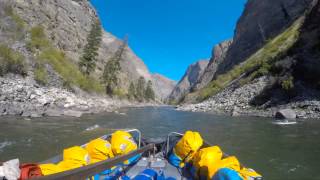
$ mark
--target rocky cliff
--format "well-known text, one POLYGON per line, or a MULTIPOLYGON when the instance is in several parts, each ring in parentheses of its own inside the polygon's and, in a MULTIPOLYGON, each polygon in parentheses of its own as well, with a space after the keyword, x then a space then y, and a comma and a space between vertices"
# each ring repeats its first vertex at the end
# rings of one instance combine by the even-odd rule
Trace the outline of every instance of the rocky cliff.
POLYGON ((310 13, 311 14, 307 17, 303 27, 301 28, 301 32, 300 37, 295 46, 289 55, 296 61, 292 68, 293 70, 293 76, 297 79, 308 82, 310 84, 317 84, 320 80, 320 60, 319 62, 320 54, 320 21, 319 23, 320 15, 320 3, 316 3, 318 2, 314 0, 315 6, 310 13))
MULTIPOLYGON (((258 50, 248 54, 247 58, 237 65, 239 58, 233 59, 237 62, 231 62, 228 67, 217 76, 204 88, 198 91, 188 95, 188 99, 197 99, 199 103, 181 106, 180 110, 203 111, 212 111, 222 113, 226 113, 235 116, 243 115, 246 116, 266 116, 271 117, 282 112, 281 109, 286 109, 286 113, 290 111, 290 117, 309 118, 320 118, 320 90, 318 84, 320 80, 319 78, 320 36, 320 25, 319 21, 320 13, 320 2, 317 0, 311 1, 303 1, 295 2, 289 6, 285 6, 285 0, 278 8, 274 7, 276 13, 280 10, 289 17, 293 17, 292 14, 296 14, 295 19, 287 28, 277 33, 263 44, 258 50)), ((260 17, 259 12, 263 14, 270 9, 267 8, 275 6, 271 3, 260 4, 266 9, 255 10, 254 1, 249 1, 247 5, 242 19, 247 16, 249 12, 258 12, 254 16, 260 17)), ((279 28, 279 15, 270 16, 269 24, 279 28)), ((249 36, 245 34, 240 35, 236 34, 235 41, 243 38, 249 36)), ((264 34, 268 34, 276 31, 271 26, 269 30, 263 30, 264 34)), ((227 57, 236 51, 231 48, 236 45, 232 44, 228 52, 227 57)), ((247 27, 255 28, 247 24, 247 27)), ((237 33, 242 30, 237 29, 237 33)), ((244 51, 244 55, 248 52, 244 51)), ((248 32, 252 30, 247 29, 248 32)))
POLYGON ((209 63, 205 69, 203 74, 200 77, 197 82, 192 88, 193 91, 199 90, 199 89, 203 88, 208 85, 208 84, 213 78, 216 72, 219 65, 223 62, 225 58, 229 48, 232 43, 232 40, 227 40, 229 41, 225 41, 213 47, 212 56, 209 62, 209 63))
MULTIPOLYGON (((76 63, 78 62, 83 51, 87 36, 91 28, 92 23, 99 20, 95 11, 87 0, 79 0, 75 1, 71 0, 56 0, 52 1, 30 0, 20 0, 18 1, 13 1, 15 9, 18 15, 23 18, 29 27, 40 25, 44 27, 48 36, 57 47, 65 52, 70 59, 76 63)), ((125 50, 121 63, 120 86, 126 91, 132 81, 137 81, 140 76, 144 77, 147 80, 152 80, 152 76, 143 61, 128 47, 125 50)), ((99 55, 95 74, 98 78, 102 73, 104 65, 114 54, 122 43, 122 41, 118 39, 110 33, 103 31, 102 40, 99 50, 99 55)))
POLYGON ((233 39, 233 42, 230 48, 225 60, 221 64, 218 69, 218 74, 226 72, 236 65, 244 61, 251 55, 263 46, 264 44, 290 26, 297 18, 301 17, 305 11, 305 10, 310 4, 312 0, 248 0, 243 13, 238 21, 233 39))
POLYGON ((186 72, 182 78, 173 90, 169 97, 169 101, 172 103, 176 103, 180 101, 184 96, 185 94, 189 93, 192 87, 198 82, 200 77, 201 77, 209 62, 210 61, 205 60, 201 60, 189 66, 186 72))
POLYGON ((173 90, 177 83, 175 81, 171 80, 164 76, 160 74, 153 74, 152 77, 155 88, 154 90, 156 95, 159 99, 160 101, 165 102, 168 97, 173 90))
MULTIPOLYGON (((119 49, 123 42, 104 30, 102 31, 101 42, 97 50, 97 60, 95 70, 90 76, 86 76, 80 72, 78 65, 80 58, 83 54, 85 46, 88 42, 88 37, 94 23, 99 22, 99 18, 88 0, 0 0, 0 76, 2 76, 0 82, 6 85, 0 87, 1 96, 0 106, 5 108, 1 110, 0 114, 14 114, 11 112, 22 112, 18 108, 26 107, 34 109, 33 105, 37 106, 39 110, 38 115, 41 115, 49 109, 57 109, 66 108, 72 110, 78 110, 79 108, 71 106, 56 106, 57 97, 49 94, 48 97, 43 94, 43 98, 51 100, 44 104, 36 105, 27 96, 21 100, 17 99, 12 99, 10 94, 6 93, 9 85, 15 85, 15 82, 9 83, 15 77, 19 80, 17 85, 21 86, 22 91, 32 95, 34 86, 40 92, 48 92, 46 89, 54 88, 55 93, 59 88, 64 95, 66 90, 74 94, 75 99, 80 99, 85 96, 89 100, 91 96, 94 100, 99 95, 103 102, 114 101, 104 95, 104 88, 100 79, 105 65, 109 60, 119 49), (12 76, 10 73, 19 74, 21 77, 12 76)), ((124 49, 120 63, 121 68, 119 76, 119 91, 116 93, 121 97, 125 97, 131 82, 136 83, 140 77, 153 81, 153 89, 157 89, 157 99, 163 99, 163 97, 172 86, 166 79, 152 76, 145 64, 127 45, 124 49), (160 83, 164 88, 158 88, 160 83)), ((97 103, 102 107, 97 109, 104 110, 113 103, 97 103)), ((34 97, 42 98, 41 95, 34 97)))

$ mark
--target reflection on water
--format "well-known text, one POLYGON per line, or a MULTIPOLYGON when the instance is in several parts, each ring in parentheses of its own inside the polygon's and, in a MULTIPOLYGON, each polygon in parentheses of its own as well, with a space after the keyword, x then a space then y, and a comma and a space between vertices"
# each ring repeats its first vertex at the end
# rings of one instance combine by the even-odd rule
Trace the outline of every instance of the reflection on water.
POLYGON ((320 121, 310 120, 287 126, 274 124, 272 119, 260 118, 246 118, 248 117, 235 118, 202 113, 178 112, 170 108, 132 108, 120 110, 120 114, 110 113, 95 115, 88 115, 79 119, 73 118, 44 118, 28 120, 18 117, 0 117, 0 162, 17 157, 24 162, 35 162, 44 160, 63 151, 61 149, 74 145, 82 144, 93 138, 109 133, 120 128, 137 128, 141 130, 144 136, 151 137, 166 136, 168 132, 174 131, 183 132, 190 129, 200 131, 204 138, 211 143, 220 145, 226 153, 237 156, 243 164, 252 167, 265 176, 266 179, 320 179, 319 169, 320 165, 320 121))

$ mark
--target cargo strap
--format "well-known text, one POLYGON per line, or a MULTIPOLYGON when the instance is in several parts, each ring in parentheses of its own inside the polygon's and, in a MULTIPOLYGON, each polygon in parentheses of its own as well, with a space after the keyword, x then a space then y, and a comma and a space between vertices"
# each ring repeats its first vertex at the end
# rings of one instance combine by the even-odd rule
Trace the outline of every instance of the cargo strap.
POLYGON ((89 177, 93 176, 107 169, 109 169, 119 164, 132 157, 152 149, 154 148, 154 144, 149 144, 135 151, 130 152, 129 154, 118 156, 114 158, 105 160, 94 164, 89 165, 79 168, 59 173, 41 177, 29 179, 30 180, 53 180, 57 179, 62 180, 84 180, 89 177))

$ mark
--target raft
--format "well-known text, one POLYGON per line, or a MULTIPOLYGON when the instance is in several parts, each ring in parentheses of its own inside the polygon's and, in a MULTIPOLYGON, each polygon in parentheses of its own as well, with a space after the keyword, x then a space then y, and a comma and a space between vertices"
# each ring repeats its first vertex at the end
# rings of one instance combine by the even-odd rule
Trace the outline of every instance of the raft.
MULTIPOLYGON (((202 139, 199 133, 189 131, 184 134, 176 132, 169 133, 166 137, 160 138, 143 138, 139 129, 126 129, 98 138, 112 143, 106 145, 106 149, 103 153, 98 148, 94 149, 96 153, 105 155, 106 160, 97 160, 92 163, 93 159, 98 157, 90 158, 92 162, 77 168, 72 168, 56 173, 49 173, 41 177, 31 178, 37 180, 49 180, 53 179, 68 180, 90 179, 95 180, 125 179, 146 180, 152 179, 157 180, 204 179, 221 180, 263 180, 262 176, 257 173, 253 170, 245 167, 237 161, 237 159, 222 152, 218 146, 214 146, 202 139), (124 137, 127 141, 123 144, 120 144, 118 149, 109 146, 112 145, 117 146, 114 137, 116 133, 120 134, 120 138, 126 135, 123 133, 129 133, 133 138, 124 137), (215 162, 226 163, 219 167, 215 162), (242 171, 247 171, 245 176, 242 171), (124 152, 129 149, 129 152, 124 152)), ((71 152, 71 150, 75 150, 76 148, 71 149, 65 151, 61 154, 39 163, 42 168, 52 168, 62 162, 67 154, 77 156, 82 156, 78 151, 71 152)), ((90 150, 90 146, 94 144, 93 140, 89 146, 89 142, 79 147, 90 150)), ((99 145, 99 140, 94 142, 99 145)))

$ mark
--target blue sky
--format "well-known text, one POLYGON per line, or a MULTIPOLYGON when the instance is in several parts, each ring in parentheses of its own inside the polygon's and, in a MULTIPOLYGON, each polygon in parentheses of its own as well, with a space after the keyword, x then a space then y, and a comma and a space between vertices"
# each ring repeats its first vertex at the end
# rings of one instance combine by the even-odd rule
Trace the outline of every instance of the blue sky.
POLYGON ((194 62, 200 59, 206 59, 210 57, 213 45, 225 40, 232 38, 237 21, 243 10, 246 0, 90 0, 98 12, 100 18, 106 31, 110 32, 119 38, 123 38, 127 34, 129 38, 129 45, 134 51, 145 63, 152 73, 160 73, 174 80, 179 80, 183 75, 187 67, 194 62))

